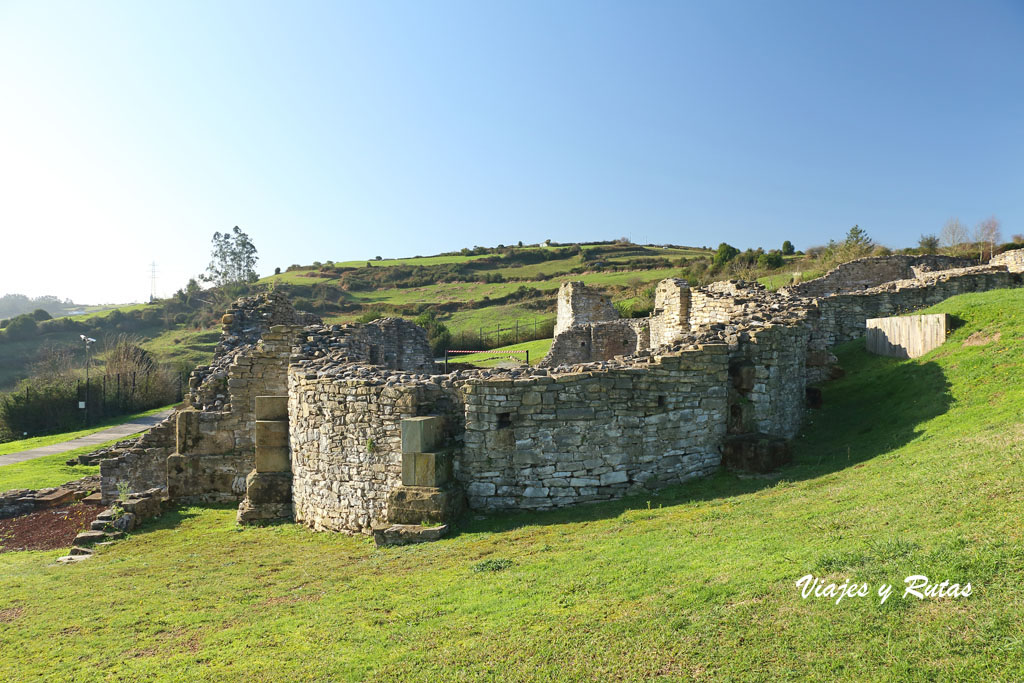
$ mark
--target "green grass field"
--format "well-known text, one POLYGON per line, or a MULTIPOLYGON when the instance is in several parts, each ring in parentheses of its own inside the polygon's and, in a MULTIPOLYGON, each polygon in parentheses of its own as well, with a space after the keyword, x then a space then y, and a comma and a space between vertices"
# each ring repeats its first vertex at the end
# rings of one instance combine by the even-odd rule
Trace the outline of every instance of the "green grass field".
POLYGON ((529 365, 536 365, 547 353, 554 339, 541 339, 497 348, 480 353, 451 356, 448 361, 474 365, 480 367, 493 367, 503 362, 512 361, 526 362, 526 354, 502 355, 503 352, 516 351, 529 351, 529 365))
POLYGON ((965 320, 943 347, 913 362, 868 356, 859 341, 837 350, 847 377, 824 385, 825 408, 812 412, 795 447, 795 462, 776 478, 743 478, 727 473, 648 496, 546 513, 470 517, 456 536, 433 544, 378 550, 367 538, 314 532, 292 524, 239 529, 233 508, 181 508, 77 566, 53 565, 57 552, 0 553, 0 678, 7 680, 265 680, 522 681, 661 680, 1019 680, 1024 678, 1024 531, 1019 518, 1024 505, 1024 353, 1024 290, 960 296, 934 308, 965 320), (828 580, 894 584, 895 592, 884 605, 876 598, 802 599, 794 582, 807 573, 828 580), (902 599, 903 578, 915 574, 973 585, 970 598, 902 599), (974 332, 1002 335, 981 347, 962 344, 974 332))

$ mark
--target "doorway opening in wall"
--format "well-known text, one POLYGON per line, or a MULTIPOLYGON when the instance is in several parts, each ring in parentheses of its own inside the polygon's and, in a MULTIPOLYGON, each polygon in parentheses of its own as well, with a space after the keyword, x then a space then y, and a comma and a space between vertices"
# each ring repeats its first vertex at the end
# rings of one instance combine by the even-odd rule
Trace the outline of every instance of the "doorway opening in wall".
POLYGON ((379 346, 375 344, 371 344, 369 348, 369 363, 377 366, 380 362, 379 357, 379 346))

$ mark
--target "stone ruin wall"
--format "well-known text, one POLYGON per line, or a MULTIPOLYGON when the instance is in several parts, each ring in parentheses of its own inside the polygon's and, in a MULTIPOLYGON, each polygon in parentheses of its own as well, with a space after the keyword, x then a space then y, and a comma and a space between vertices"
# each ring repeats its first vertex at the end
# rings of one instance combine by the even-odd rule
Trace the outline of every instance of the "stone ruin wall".
POLYGON ((546 357, 540 364, 545 367, 550 364, 550 359, 556 359, 560 363, 584 363, 596 359, 611 359, 617 356, 630 356, 649 349, 651 332, 649 319, 644 318, 632 318, 593 323, 578 324, 568 328, 556 336, 546 357))
POLYGON ((119 494, 118 485, 125 485, 132 491, 142 491, 152 488, 166 488, 166 458, 174 452, 176 444, 175 435, 177 415, 176 411, 133 442, 130 446, 112 451, 110 457, 100 461, 100 489, 103 503, 109 503, 118 498, 119 494))
MULTIPOLYGON (((373 525, 387 520, 387 494, 402 481, 401 419, 444 412, 444 406, 461 405, 449 399, 437 384, 429 383, 391 386, 371 380, 340 379, 308 373, 300 367, 292 371, 289 381, 289 425, 292 465, 292 496, 295 521, 316 529, 368 533, 373 525)), ((449 412, 447 423, 452 426, 462 424, 455 412, 449 412)))
POLYGON ((679 355, 658 358, 645 366, 509 380, 470 381, 462 387, 465 403, 465 430, 463 451, 456 459, 455 477, 464 485, 471 509, 542 509, 617 498, 629 492, 659 488, 709 474, 718 468, 721 458, 717 445, 726 430, 726 386, 728 359, 726 345, 712 345, 679 355))
POLYGON ((388 493, 402 482, 401 419, 426 415, 443 416, 454 459, 453 474, 467 494, 472 510, 543 509, 620 497, 627 492, 654 489, 713 473, 722 461, 716 445, 725 434, 727 418, 726 387, 729 360, 727 347, 721 344, 605 371, 516 378, 499 376, 417 375, 403 382, 366 372, 363 378, 319 372, 310 366, 293 365, 288 383, 295 520, 317 529, 365 532, 388 517, 388 493))
MULTIPOLYGON (((195 449, 192 454, 208 456, 202 462, 178 460, 171 477, 176 492, 187 490, 201 500, 235 500, 239 486, 233 470, 251 459, 254 397, 265 388, 284 388, 287 360, 282 365, 278 353, 277 372, 261 367, 265 359, 252 363, 260 341, 275 325, 288 324, 298 326, 320 319, 295 310, 286 297, 267 293, 240 298, 233 303, 222 318, 222 332, 211 364, 197 367, 191 374, 185 402, 194 414, 181 419, 185 428, 192 431, 186 440, 195 449), (281 378, 266 384, 263 379, 276 376, 281 378)), ((100 462, 101 490, 105 503, 118 497, 118 484, 127 485, 131 491, 142 491, 152 488, 169 489, 168 458, 178 453, 178 422, 183 411, 177 411, 130 446, 100 462)), ((244 494, 244 473, 240 489, 244 494)))
POLYGON ((654 312, 649 318, 650 332, 650 346, 655 348, 675 342, 690 327, 689 323, 691 307, 691 290, 686 280, 671 278, 659 282, 655 290, 654 312))
POLYGON ((237 502, 245 495, 245 477, 253 469, 255 461, 255 396, 286 394, 288 367, 292 349, 302 337, 303 328, 296 325, 273 325, 249 353, 237 354, 229 367, 226 384, 229 395, 228 410, 214 411, 185 410, 178 413, 176 452, 166 459, 167 490, 170 498, 189 502, 237 502))
POLYGON ((375 359, 383 365, 421 371, 433 368, 433 361, 423 329, 398 318, 384 318, 365 325, 322 325, 317 317, 295 311, 282 296, 258 295, 237 300, 221 320, 224 326, 213 363, 198 368, 192 373, 187 401, 191 409, 176 412, 129 447, 115 452, 112 458, 101 461, 101 488, 105 502, 117 498, 119 483, 134 491, 161 488, 172 498, 188 502, 236 502, 245 494, 245 478, 254 466, 255 397, 266 395, 287 395, 288 366, 292 358, 312 358, 334 353, 347 362, 375 359))
POLYGON ((991 258, 989 265, 994 265, 1005 266, 1011 273, 1019 273, 1024 272, 1024 249, 1014 249, 998 254, 991 258))
POLYGON ((789 294, 810 297, 823 297, 838 293, 870 289, 891 281, 914 279, 928 272, 968 267, 977 263, 970 259, 938 255, 892 255, 880 257, 866 257, 841 264, 821 277, 787 287, 783 290, 789 294))
POLYGON ((610 298, 597 291, 587 288, 583 282, 566 282, 559 288, 556 304, 556 323, 554 332, 556 336, 563 331, 575 325, 615 320, 619 318, 619 314, 612 304, 610 298))
POLYGON ((814 337, 820 347, 829 348, 837 344, 864 337, 867 319, 897 315, 927 307, 959 294, 1020 286, 1021 274, 1008 272, 1003 265, 987 265, 933 272, 928 273, 919 278, 892 282, 857 293, 843 293, 815 300, 817 315, 814 321, 814 337))
POLYGON ((730 352, 729 381, 729 434, 755 433, 790 439, 797 434, 802 423, 806 402, 805 393, 808 382, 808 344, 811 334, 809 325, 786 326, 772 325, 751 332, 746 343, 737 345, 730 352))

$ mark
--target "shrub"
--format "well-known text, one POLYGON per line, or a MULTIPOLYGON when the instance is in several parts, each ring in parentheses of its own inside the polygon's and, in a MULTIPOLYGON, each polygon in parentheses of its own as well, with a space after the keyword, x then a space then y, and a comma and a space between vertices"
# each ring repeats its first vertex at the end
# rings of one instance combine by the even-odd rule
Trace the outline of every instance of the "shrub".
POLYGON ((38 328, 36 320, 29 314, 14 317, 7 326, 5 330, 5 336, 12 340, 21 340, 33 337, 38 334, 38 328))

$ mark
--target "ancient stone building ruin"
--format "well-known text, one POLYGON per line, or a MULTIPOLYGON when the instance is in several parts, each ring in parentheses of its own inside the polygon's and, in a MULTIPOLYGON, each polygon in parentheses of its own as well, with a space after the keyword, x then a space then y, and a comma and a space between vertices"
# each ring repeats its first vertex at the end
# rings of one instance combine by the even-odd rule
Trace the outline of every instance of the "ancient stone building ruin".
POLYGON ((241 501, 239 521, 287 517, 317 529, 366 533, 393 522, 446 521, 465 505, 474 510, 543 509, 615 498, 706 476, 723 465, 766 470, 786 460, 786 441, 798 433, 807 406, 807 386, 837 373, 830 347, 864 335, 865 320, 920 308, 960 293, 1021 285, 1021 261, 966 267, 949 260, 900 256, 847 263, 822 278, 772 294, 754 283, 726 282, 696 289, 675 278, 658 283, 654 311, 648 318, 620 320, 607 299, 578 283, 566 283, 559 292, 557 336, 540 368, 442 372, 433 362, 423 329, 400 319, 384 319, 363 325, 325 325, 295 312, 282 298, 271 294, 239 301, 224 318, 224 341, 211 365, 197 369, 190 383, 189 407, 101 465, 104 497, 113 498, 120 481, 137 491, 160 486, 173 501, 241 501), (900 279, 874 283, 894 272, 900 279))

